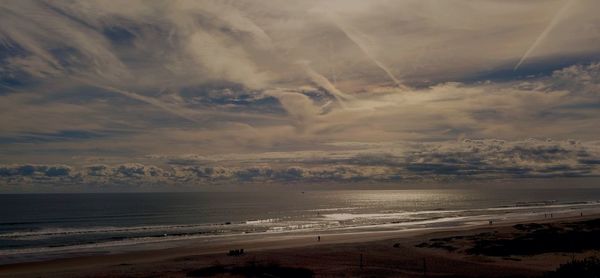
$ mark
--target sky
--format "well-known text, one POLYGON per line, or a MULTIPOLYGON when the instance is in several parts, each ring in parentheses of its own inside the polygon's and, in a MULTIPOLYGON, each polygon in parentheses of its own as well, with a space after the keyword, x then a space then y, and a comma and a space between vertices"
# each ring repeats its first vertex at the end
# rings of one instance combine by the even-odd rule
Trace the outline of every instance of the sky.
POLYGON ((595 177, 600 174, 600 31, 600 2, 593 0, 410 0, 242 1, 130 0, 48 1, 8 0, 0 2, 0 192, 57 189, 84 190, 116 187, 142 190, 147 187, 180 188, 214 187, 225 184, 318 184, 450 182, 534 178, 595 177))

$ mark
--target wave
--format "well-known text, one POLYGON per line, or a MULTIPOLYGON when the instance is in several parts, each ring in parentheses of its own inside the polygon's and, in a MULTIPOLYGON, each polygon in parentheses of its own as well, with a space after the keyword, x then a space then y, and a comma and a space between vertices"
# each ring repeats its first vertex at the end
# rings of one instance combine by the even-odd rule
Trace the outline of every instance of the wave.
POLYGON ((235 236, 298 232, 298 233, 367 230, 421 229, 430 227, 484 224, 491 220, 495 221, 525 219, 543 219, 545 213, 563 214, 565 215, 600 210, 600 201, 561 203, 544 202, 531 202, 524 205, 517 203, 511 206, 471 209, 444 209, 405 211, 343 212, 351 208, 340 208, 321 214, 308 213, 304 215, 275 218, 260 218, 237 222, 188 224, 182 225, 158 225, 123 227, 108 226, 100 227, 65 228, 46 228, 36 231, 13 231, 0 234, 0 240, 19 241, 24 243, 0 247, 0 255, 11 255, 44 253, 77 252, 86 249, 125 247, 134 245, 171 242, 180 240, 195 239, 213 240, 235 236))
POLYGON ((159 231, 181 230, 186 229, 211 228, 224 226, 225 225, 231 225, 226 223, 216 224, 197 224, 175 225, 162 225, 142 226, 124 227, 108 226, 96 227, 74 228, 45 228, 35 231, 21 231, 4 233, 0 233, 0 239, 4 238, 8 239, 34 237, 50 237, 91 234, 108 233, 124 233, 159 231))
MULTIPOLYGON (((280 226, 286 222, 279 218, 266 218, 264 219, 258 219, 248 220, 236 223, 229 222, 219 223, 210 223, 175 225, 159 225, 126 227, 116 226, 91 227, 75 228, 44 228, 40 230, 32 231, 13 231, 0 233, 0 239, 12 239, 16 240, 23 239, 38 239, 93 234, 126 233, 150 233, 155 232, 159 235, 175 233, 195 232, 196 233, 203 232, 208 233, 219 229, 226 225, 230 230, 236 228, 244 232, 243 225, 258 226, 262 225, 277 224, 280 226)), ((517 203, 513 206, 509 206, 475 209, 449 210, 439 209, 431 210, 390 212, 382 213, 339 213, 319 214, 318 216, 310 215, 312 222, 328 221, 349 222, 360 222, 360 220, 366 220, 372 222, 388 219, 399 221, 409 222, 415 220, 437 218, 444 216, 457 215, 466 215, 487 214, 484 212, 495 212, 540 209, 551 209, 592 206, 600 204, 599 202, 575 202, 559 204, 553 201, 544 201, 540 202, 517 203)), ((321 209, 318 211, 337 211, 351 208, 334 208, 332 209, 321 209)), ((285 230, 296 230, 292 228, 285 228, 285 230)), ((266 229, 273 229, 273 227, 266 227, 266 229)), ((291 226, 295 225, 288 221, 291 226)))
POLYGON ((381 213, 341 213, 323 214, 322 217, 328 220, 342 221, 346 221, 364 219, 391 219, 393 218, 411 220, 411 219, 435 216, 452 214, 457 215, 465 215, 463 214, 473 215, 482 214, 482 212, 494 212, 496 213, 504 211, 518 211, 536 209, 542 210, 547 209, 569 208, 593 206, 599 205, 600 203, 596 202, 575 202, 562 204, 558 204, 551 202, 532 202, 525 206, 516 204, 512 206, 497 207, 476 209, 448 210, 440 209, 432 210, 412 211, 381 213))
POLYGON ((268 218, 270 219, 265 219, 249 220, 245 221, 245 224, 254 225, 258 224, 271 223, 275 222, 280 219, 276 218, 268 218))

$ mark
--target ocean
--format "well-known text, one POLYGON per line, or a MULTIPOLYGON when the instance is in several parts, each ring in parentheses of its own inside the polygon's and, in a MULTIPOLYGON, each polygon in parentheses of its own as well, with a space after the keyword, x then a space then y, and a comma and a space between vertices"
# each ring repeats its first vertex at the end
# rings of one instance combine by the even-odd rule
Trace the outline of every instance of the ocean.
POLYGON ((249 235, 271 235, 284 233, 315 234, 384 230, 405 230, 485 224, 489 221, 505 221, 551 217, 572 216, 600 212, 600 189, 589 188, 513 189, 487 189, 367 190, 345 190, 246 192, 143 193, 63 194, 0 194, 0 264, 79 255, 83 253, 103 252, 107 253, 184 244, 186 240, 217 240, 232 236, 241 237, 249 235))

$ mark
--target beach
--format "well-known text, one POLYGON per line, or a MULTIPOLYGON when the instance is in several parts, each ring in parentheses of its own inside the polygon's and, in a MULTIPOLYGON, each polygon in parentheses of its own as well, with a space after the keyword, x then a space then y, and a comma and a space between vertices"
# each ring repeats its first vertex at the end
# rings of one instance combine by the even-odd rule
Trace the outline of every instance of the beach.
POLYGON ((445 276, 474 277, 533 277, 542 275, 571 260, 598 255, 596 236, 600 235, 599 214, 581 216, 577 215, 558 216, 536 220, 505 221, 491 224, 449 228, 389 231, 342 232, 321 235, 320 242, 315 234, 280 234, 250 238, 239 238, 211 243, 190 241, 183 246, 163 249, 126 252, 117 254, 83 256, 45 261, 0 265, 0 277, 212 277, 243 277, 254 271, 301 277, 402 277, 445 276), (580 239, 583 231, 593 242, 564 246, 568 249, 513 250, 504 245, 499 248, 515 254, 494 254, 493 249, 481 249, 481 242, 501 245, 528 236, 527 240, 554 240, 569 240, 570 235, 580 239), (243 255, 229 256, 228 251, 245 249, 243 255), (563 237, 559 239, 547 238, 548 232, 563 237))

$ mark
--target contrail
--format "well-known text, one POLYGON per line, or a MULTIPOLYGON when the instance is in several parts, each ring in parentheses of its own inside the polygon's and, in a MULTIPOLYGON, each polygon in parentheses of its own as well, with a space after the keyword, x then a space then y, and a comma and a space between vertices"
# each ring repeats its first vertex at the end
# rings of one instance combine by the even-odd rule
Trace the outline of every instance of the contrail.
POLYGON ((360 50, 364 53, 366 57, 370 60, 378 67, 386 73, 389 78, 393 81, 395 85, 399 87, 403 87, 402 83, 397 79, 388 67, 376 58, 364 42, 362 38, 366 38, 367 36, 361 32, 349 26, 342 24, 340 20, 338 20, 336 16, 332 14, 329 14, 332 21, 353 43, 357 45, 360 50))
POLYGON ((2 87, 10 90, 16 92, 21 92, 20 90, 16 89, 11 86, 10 86, 0 83, 0 87, 2 87))
POLYGON ((136 93, 123 90, 109 86, 102 85, 90 83, 87 84, 97 87, 117 93, 133 99, 141 101, 161 109, 165 111, 195 123, 200 123, 197 119, 192 117, 186 113, 184 113, 175 108, 160 101, 154 98, 149 97, 141 95, 136 93))
POLYGON ((535 41, 529 48, 514 68, 513 71, 516 71, 521 65, 530 55, 537 47, 547 36, 554 28, 560 21, 564 15, 569 9, 577 0, 567 0, 567 3, 563 5, 563 7, 559 10, 550 23, 545 29, 537 38, 535 41))
POLYGON ((136 93, 109 86, 91 83, 87 83, 87 84, 117 93, 130 98, 141 101, 161 109, 172 114, 188 120, 195 123, 203 123, 196 116, 204 116, 209 115, 220 116, 228 118, 241 118, 246 119, 250 118, 270 120, 275 120, 279 118, 266 115, 258 115, 241 112, 234 113, 214 111, 198 111, 175 105, 167 104, 155 98, 149 97, 136 93))
POLYGON ((80 78, 74 77, 70 78, 91 86, 92 86, 116 93, 132 99, 138 100, 150 105, 158 108, 164 111, 195 123, 205 123, 206 119, 201 120, 197 117, 210 115, 233 119, 247 119, 251 118, 269 120, 277 120, 280 118, 267 115, 258 115, 241 112, 232 113, 216 111, 198 111, 175 105, 171 105, 163 102, 155 98, 149 97, 133 92, 105 85, 100 84, 80 78))

